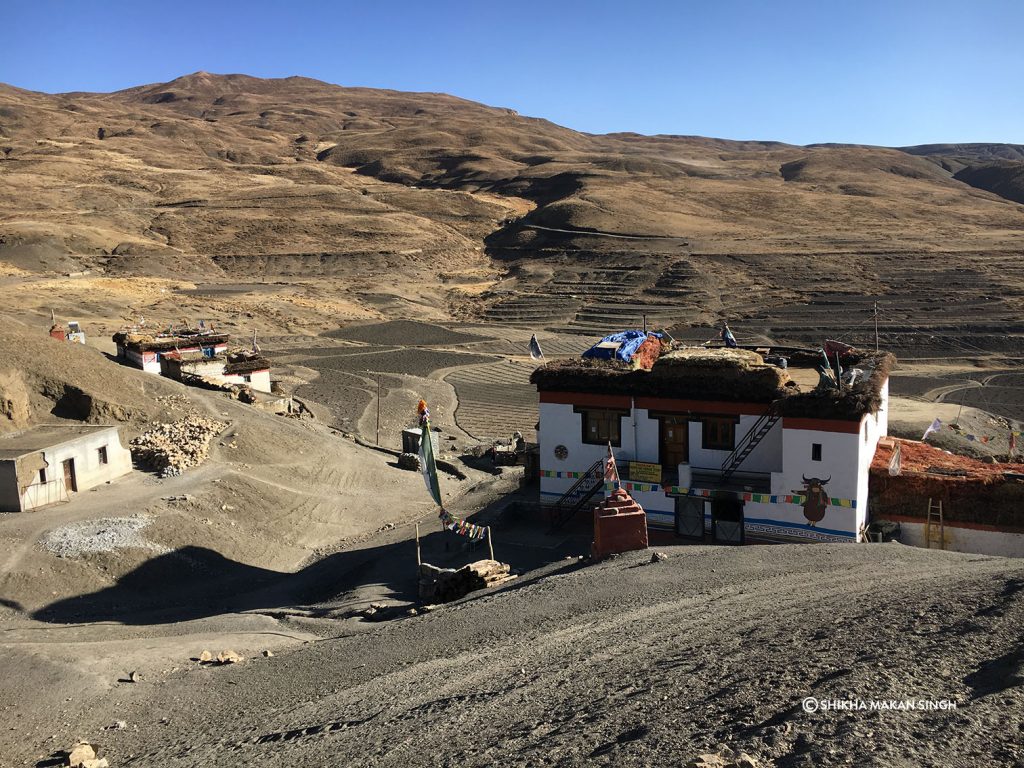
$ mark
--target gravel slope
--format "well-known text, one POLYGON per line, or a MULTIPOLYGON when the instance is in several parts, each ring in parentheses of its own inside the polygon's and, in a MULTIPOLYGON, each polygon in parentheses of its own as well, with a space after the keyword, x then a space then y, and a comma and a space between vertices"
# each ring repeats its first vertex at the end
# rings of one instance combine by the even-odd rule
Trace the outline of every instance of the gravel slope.
POLYGON ((1024 561, 910 549, 896 545, 793 545, 741 548, 669 547, 669 560, 649 565, 647 552, 533 575, 497 593, 486 593, 417 617, 370 625, 357 632, 222 669, 191 669, 125 689, 118 706, 98 702, 93 728, 124 718, 132 728, 101 734, 114 766, 357 765, 676 765, 712 749, 743 748, 765 765, 1019 765, 1024 758, 1024 651, 1020 629, 1024 613, 1024 561), (800 701, 806 698, 956 700, 957 711, 803 712, 800 701))

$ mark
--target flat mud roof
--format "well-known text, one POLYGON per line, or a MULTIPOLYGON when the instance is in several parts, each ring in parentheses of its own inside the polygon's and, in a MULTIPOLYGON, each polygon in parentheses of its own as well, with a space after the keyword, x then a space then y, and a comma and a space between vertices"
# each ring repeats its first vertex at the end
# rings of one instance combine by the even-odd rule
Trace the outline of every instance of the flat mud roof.
POLYGON ((0 437, 0 460, 17 458, 24 455, 54 447, 87 436, 111 429, 117 429, 112 425, 54 425, 41 425, 7 437, 0 437))

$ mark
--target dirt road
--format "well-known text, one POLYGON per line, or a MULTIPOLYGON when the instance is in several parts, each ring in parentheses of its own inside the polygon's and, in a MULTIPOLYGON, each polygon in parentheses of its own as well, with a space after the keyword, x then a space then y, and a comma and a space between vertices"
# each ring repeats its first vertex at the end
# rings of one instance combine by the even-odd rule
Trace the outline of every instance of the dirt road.
POLYGON ((648 552, 589 566, 554 567, 494 594, 481 594, 418 617, 371 625, 364 631, 309 644, 227 669, 180 669, 103 699, 61 733, 86 733, 106 742, 113 764, 122 766, 351 765, 677 765, 704 751, 742 748, 766 765, 1017 765, 1023 758, 1024 696, 1019 625, 1024 616, 1024 562, 910 549, 895 545, 794 545, 740 548, 670 547, 668 561, 647 565, 648 552), (956 701, 955 711, 803 711, 805 699, 956 701), (102 733, 99 728, 123 718, 130 728, 102 733))

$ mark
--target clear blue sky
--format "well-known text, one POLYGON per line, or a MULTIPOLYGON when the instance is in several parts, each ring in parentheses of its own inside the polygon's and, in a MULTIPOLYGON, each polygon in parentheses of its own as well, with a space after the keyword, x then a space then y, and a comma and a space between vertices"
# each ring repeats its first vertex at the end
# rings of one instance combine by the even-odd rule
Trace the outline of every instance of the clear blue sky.
POLYGON ((846 142, 897 145, 936 142, 1024 142, 1024 0, 750 0, 581 2, 556 0, 511 2, 426 0, 291 2, 193 0, 6 0, 0 82, 45 92, 106 91, 171 79, 198 70, 280 77, 298 74, 340 84, 447 93, 544 118, 583 131, 693 134, 738 139, 771 139, 795 143, 846 142))

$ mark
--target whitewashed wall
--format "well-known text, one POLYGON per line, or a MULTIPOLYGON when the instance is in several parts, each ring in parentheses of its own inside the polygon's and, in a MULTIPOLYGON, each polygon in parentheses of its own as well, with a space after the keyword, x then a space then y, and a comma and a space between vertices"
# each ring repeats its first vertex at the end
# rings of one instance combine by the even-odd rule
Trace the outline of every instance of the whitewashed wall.
MULTIPOLYGON (((582 415, 574 412, 571 404, 543 403, 539 404, 540 429, 538 436, 541 469, 562 472, 582 472, 598 460, 607 457, 607 446, 582 443, 582 415), (564 445, 568 450, 568 456, 562 461, 555 456, 554 450, 557 445, 564 445)), ((541 477, 541 502, 552 502, 577 482, 576 478, 555 478, 541 477)), ((632 422, 629 416, 623 418, 621 424, 622 446, 614 448, 617 461, 627 461, 634 455, 632 422)))
MULTIPOLYGON (((783 453, 782 424, 779 420, 740 466, 739 471, 764 473, 781 470, 783 453)), ((696 469, 720 471, 723 463, 733 451, 708 449, 703 447, 703 424, 699 421, 692 421, 689 426, 689 450, 690 466, 696 469)), ((760 417, 760 413, 755 415, 741 415, 739 423, 735 427, 735 443, 738 444, 760 417)))
MULTIPOLYGON (((1024 557, 1024 534, 956 527, 947 523, 944 528, 945 550, 994 556, 1024 557)), ((925 547, 925 523, 914 523, 900 520, 901 533, 899 539, 904 544, 919 547, 925 547)))
POLYGON ((63 480, 62 462, 67 459, 74 459, 75 476, 78 491, 82 491, 115 479, 131 472, 132 466, 130 451, 121 445, 117 429, 113 428, 82 436, 70 442, 43 451, 44 457, 48 464, 46 471, 47 480, 63 480), (108 464, 100 464, 98 448, 107 447, 108 464))

